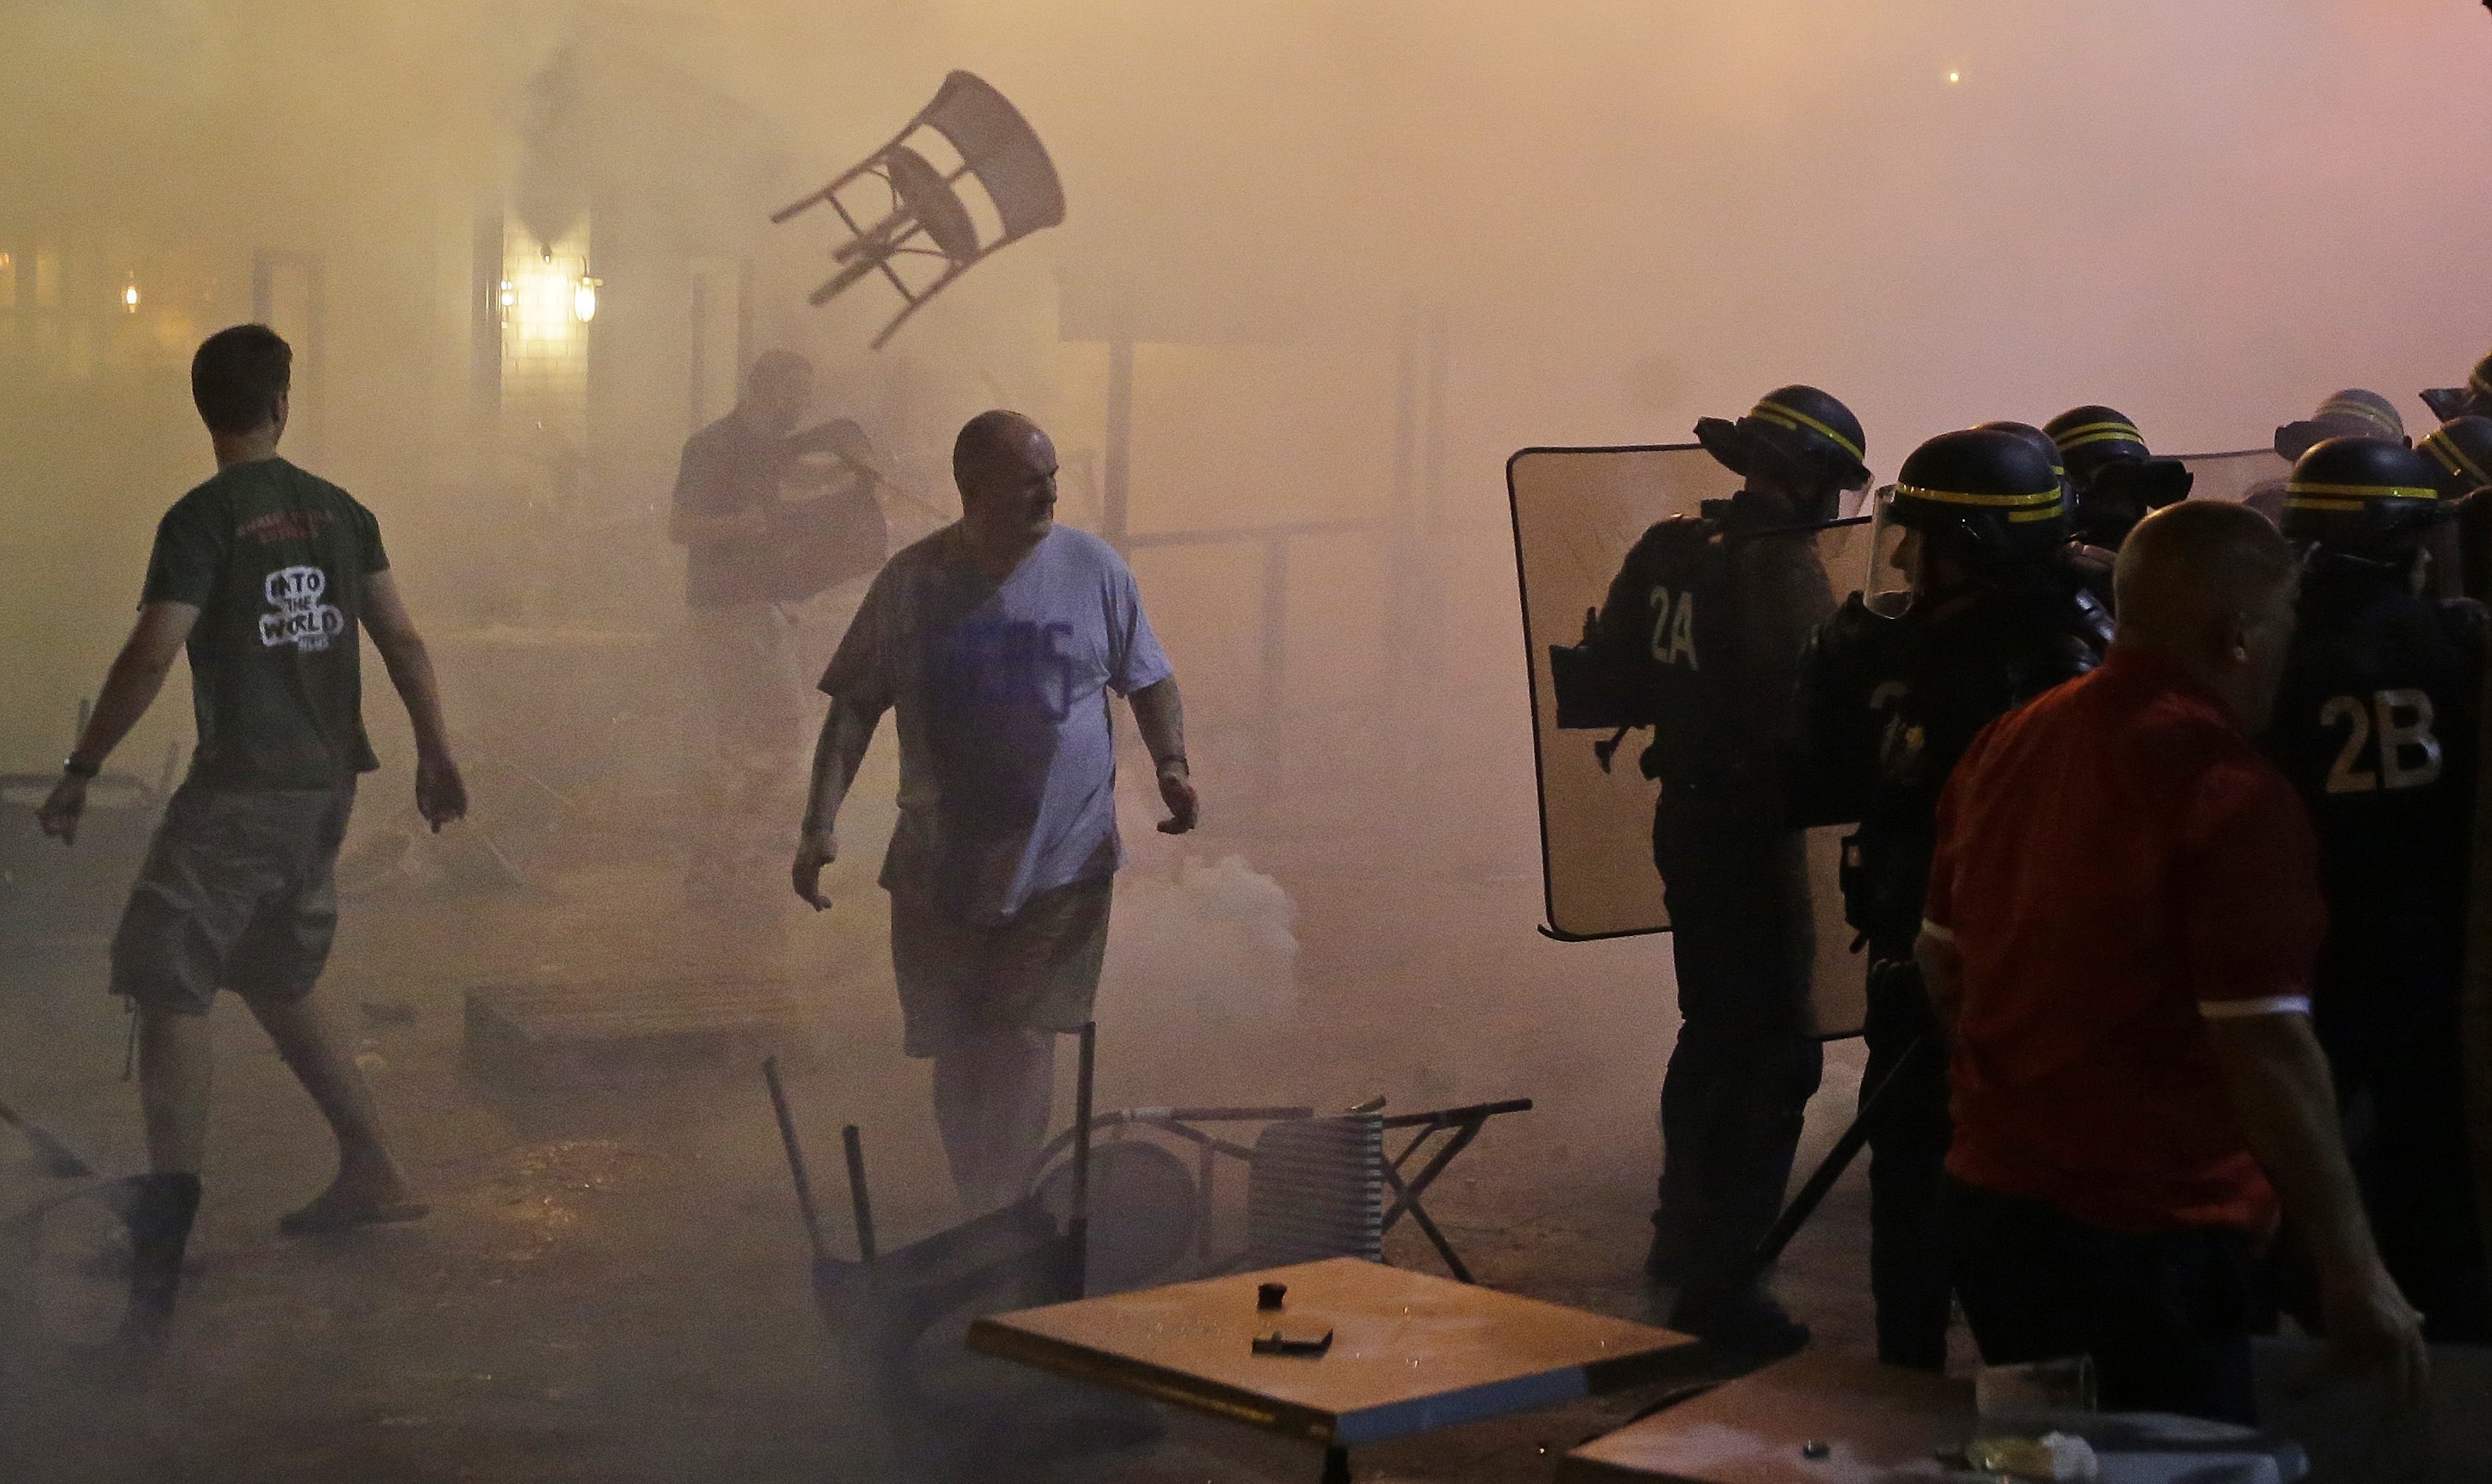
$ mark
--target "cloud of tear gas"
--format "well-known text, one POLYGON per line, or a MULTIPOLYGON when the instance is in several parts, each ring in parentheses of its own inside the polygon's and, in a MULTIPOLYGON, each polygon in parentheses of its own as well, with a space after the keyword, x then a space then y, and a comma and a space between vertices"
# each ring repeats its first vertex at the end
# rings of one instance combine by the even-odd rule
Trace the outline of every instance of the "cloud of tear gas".
MULTIPOLYGON (((1860 411, 1882 472, 1933 430, 2107 401, 2176 450, 2249 445, 2335 387, 2445 385, 2492 341, 2492 288, 2477 263, 2492 206, 2459 172, 2492 130, 2492 24, 2461 0, 2000 5, 1996 0, 1612 0, 1523 9, 1496 0, 750 1, 627 5, 521 0, 34 0, 0 13, 0 661, 12 678, 0 743, 9 767, 46 767, 119 638, 153 519, 208 466, 180 374, 198 335, 253 312, 255 275, 308 352, 289 448, 373 504, 443 665, 457 726, 513 769, 479 793, 622 812, 680 793, 679 561, 661 519, 680 438, 730 399, 737 350, 791 343, 821 363, 824 409, 856 415, 903 479, 940 500, 949 431, 980 406, 1021 405, 1057 432, 1069 519, 1107 519, 1112 335, 1135 340, 1130 529, 1235 538, 1141 549, 1136 564, 1194 701, 1215 824, 1264 835, 1246 861, 1298 895, 1298 1001, 1457 983, 1489 969, 1374 946, 1459 917, 1484 934, 1528 935, 1531 797, 1499 465, 1524 443, 1671 441, 1784 380, 1816 380, 1860 411), (839 231, 821 211, 774 228, 762 217, 886 140, 957 67, 1012 97, 1053 152, 1071 220, 977 269, 877 353, 864 343, 895 305, 878 282, 809 310, 839 231), (1392 924, 1309 835, 1413 856, 1392 924), (1275 522, 1364 522, 1364 529, 1274 537, 1275 522)), ((1616 998, 1657 960, 1588 951, 1513 969, 1616 998)), ((144 774, 188 721, 175 695, 125 757, 144 774)), ((1530 1054, 1535 1068, 1580 1071, 1586 1043, 1561 1037, 1530 1054)), ((403 731, 374 686, 375 736, 402 766, 403 731)), ((802 640, 815 665, 838 631, 833 603, 802 640)), ((1594 1061, 1658 1062, 1642 1044, 1587 1048, 1594 1061)))

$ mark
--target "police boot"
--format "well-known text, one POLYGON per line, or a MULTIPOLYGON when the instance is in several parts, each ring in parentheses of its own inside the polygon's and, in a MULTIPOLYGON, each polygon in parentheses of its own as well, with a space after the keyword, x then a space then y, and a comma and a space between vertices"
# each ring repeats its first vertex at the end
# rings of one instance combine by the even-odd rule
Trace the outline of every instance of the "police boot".
POLYGON ((124 1343, 151 1350, 162 1344, 173 1315, 187 1245, 200 1201, 201 1181, 195 1173, 155 1173, 127 1177, 116 1191, 113 1202, 128 1228, 133 1247, 129 1306, 119 1334, 124 1343))
POLYGON ((1668 1327, 1697 1337, 1727 1358, 1760 1364, 1784 1357, 1805 1348, 1812 1335, 1807 1326, 1795 1321, 1758 1282, 1709 1283, 1692 1287, 1679 1298, 1667 1319, 1668 1327))

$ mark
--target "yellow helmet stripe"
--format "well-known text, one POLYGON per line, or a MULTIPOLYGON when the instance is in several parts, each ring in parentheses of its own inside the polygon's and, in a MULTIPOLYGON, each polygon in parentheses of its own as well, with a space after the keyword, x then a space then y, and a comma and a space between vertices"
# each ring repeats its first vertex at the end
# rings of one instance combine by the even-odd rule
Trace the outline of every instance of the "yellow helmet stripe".
POLYGON ((1759 401, 1751 413, 1752 417, 1777 424, 1793 430, 1811 430, 1834 443, 1855 460, 1865 460, 1864 451, 1849 437, 1824 422, 1771 400, 1759 401))
POLYGON ((2403 436, 2403 429, 2395 421, 2376 407, 2358 400, 2331 398, 2320 404, 2315 418, 2343 417, 2360 421, 2392 438, 2403 436))
POLYGON ((2062 507, 2056 502, 2045 508, 2008 512, 2006 519, 2012 523, 2022 523, 2055 519, 2062 514, 2062 507))
POLYGON ((2065 430, 2055 439, 2062 453, 2092 443, 2114 440, 2134 442, 2143 447, 2146 441, 2135 425, 2122 421, 2109 421, 2079 426, 2065 430))
POLYGON ((2294 481, 2286 485, 2287 496, 2328 496, 2348 499, 2400 499, 2432 501, 2438 498, 2437 490, 2420 487, 2378 486, 2315 483, 2294 481))
POLYGON ((2443 430, 2435 431, 2424 438, 2419 446, 2452 473, 2461 474, 2475 481, 2479 486, 2492 485, 2492 476, 2443 430))
POLYGON ((1931 490, 1898 483, 1892 487, 1896 497, 1920 499, 1940 503, 1983 507, 2029 507, 2048 505, 2056 510, 2062 499, 2062 491, 2057 488, 2031 493, 2007 494, 1983 494, 1962 491, 1931 490))

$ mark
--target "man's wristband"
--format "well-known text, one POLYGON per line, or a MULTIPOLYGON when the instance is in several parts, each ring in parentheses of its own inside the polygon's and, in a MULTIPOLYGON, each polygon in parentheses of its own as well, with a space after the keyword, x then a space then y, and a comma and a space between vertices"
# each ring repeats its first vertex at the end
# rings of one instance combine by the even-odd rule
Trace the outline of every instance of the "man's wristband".
POLYGON ((63 772, 68 776, 82 779, 92 779, 101 775, 101 762, 83 761, 74 754, 63 759, 63 772))
POLYGON ((1180 753, 1154 759, 1155 771, 1166 772, 1172 765, 1186 768, 1190 776, 1190 765, 1185 755, 1180 753))

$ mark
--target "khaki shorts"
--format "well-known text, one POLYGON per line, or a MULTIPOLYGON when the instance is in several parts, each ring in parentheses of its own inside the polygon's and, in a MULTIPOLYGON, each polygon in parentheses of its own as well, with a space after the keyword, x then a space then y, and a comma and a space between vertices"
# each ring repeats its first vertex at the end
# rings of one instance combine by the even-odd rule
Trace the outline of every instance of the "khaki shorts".
POLYGON ((1007 922, 993 925, 962 920, 913 893, 892 894, 892 955, 905 1026, 905 1053, 911 1057, 937 1056, 982 1031, 1008 1027, 1071 1033, 1089 1022, 1104 961, 1112 893, 1112 876, 1046 891, 1032 898, 1007 922))
POLYGON ((220 789, 184 786, 169 800, 111 947, 111 990, 148 1008, 204 1015, 220 988, 231 989, 251 1002, 282 1004, 310 993, 326 964, 338 919, 333 869, 355 794, 351 784, 335 790, 220 789))

